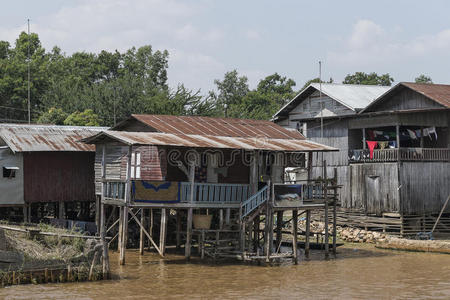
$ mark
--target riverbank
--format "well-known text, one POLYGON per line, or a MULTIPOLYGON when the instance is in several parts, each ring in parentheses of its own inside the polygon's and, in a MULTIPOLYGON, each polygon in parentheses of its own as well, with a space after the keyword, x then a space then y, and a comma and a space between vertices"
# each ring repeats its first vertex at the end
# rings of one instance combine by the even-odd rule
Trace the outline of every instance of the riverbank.
POLYGON ((54 227, 44 224, 26 226, 6 224, 2 223, 0 227, 0 282, 2 286, 17 284, 80 281, 101 279, 102 275, 101 257, 102 251, 102 244, 94 238, 90 238, 77 232, 54 227))

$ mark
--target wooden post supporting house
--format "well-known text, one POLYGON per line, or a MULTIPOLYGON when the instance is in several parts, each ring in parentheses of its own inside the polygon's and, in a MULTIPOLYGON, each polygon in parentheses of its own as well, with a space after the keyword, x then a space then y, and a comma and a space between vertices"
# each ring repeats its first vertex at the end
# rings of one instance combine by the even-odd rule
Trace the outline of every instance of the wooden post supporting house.
POLYGON ((297 238, 298 240, 298 210, 293 210, 292 213, 292 238, 293 236, 292 245, 293 259, 295 264, 299 263, 298 262, 298 253, 297 249, 298 243, 297 238))
POLYGON ((329 207, 328 198, 328 184, 327 171, 326 162, 324 159, 323 164, 324 179, 323 188, 324 200, 325 204, 324 213, 324 220, 325 222, 324 227, 325 233, 324 231, 325 255, 327 258, 329 254, 329 218, 328 211, 329 207))
MULTIPOLYGON (((144 238, 145 240, 144 233, 144 228, 142 227, 140 227, 140 236, 139 251, 140 255, 143 255, 144 253, 144 238)), ((143 226, 145 226, 145 210, 146 209, 142 208, 140 214, 140 221, 143 226)))
POLYGON ((161 210, 161 217, 160 236, 160 249, 163 255, 165 254, 166 243, 167 225, 167 209, 163 208, 161 210))
MULTIPOLYGON (((193 213, 193 208, 189 206, 188 210, 187 223, 186 237, 185 256, 188 259, 190 259, 191 253, 192 231, 193 213)), ((191 184, 190 185, 190 203, 192 204, 194 201, 195 176, 195 163, 193 162, 189 162, 189 180, 191 184)))
MULTIPOLYGON (((109 266, 108 243, 106 242, 105 213, 105 204, 101 200, 100 209, 100 235, 103 249, 102 254, 102 266, 103 278, 109 278, 109 270, 110 272, 109 266)), ((101 175, 102 181, 101 188, 102 186, 101 194, 102 199, 105 195, 106 179, 106 146, 104 143, 102 146, 102 156, 101 175)))
POLYGON ((182 224, 182 220, 180 212, 180 210, 176 210, 176 249, 179 250, 181 245, 181 238, 182 224))
POLYGON ((127 244, 128 234, 128 206, 131 200, 131 164, 132 150, 132 146, 129 146, 127 156, 127 173, 126 177, 125 200, 125 204, 123 208, 122 234, 122 239, 120 251, 120 256, 119 260, 121 265, 125 265, 125 252, 127 244))
POLYGON ((332 231, 333 239, 333 254, 336 254, 337 240, 337 168, 334 168, 333 184, 334 188, 333 203, 333 233, 332 231))
POLYGON ((149 251, 152 245, 150 238, 151 240, 153 237, 153 231, 154 217, 153 210, 151 207, 149 214, 150 212, 149 221, 149 230, 148 232, 150 237, 148 245, 148 246, 149 251))
POLYGON ((282 235, 283 217, 283 211, 277 211, 277 220, 276 239, 276 248, 277 250, 280 249, 282 241, 282 235))
POLYGON ((310 251, 310 233, 311 215, 311 210, 308 209, 306 212, 306 219, 305 238, 305 256, 308 257, 309 257, 310 251))

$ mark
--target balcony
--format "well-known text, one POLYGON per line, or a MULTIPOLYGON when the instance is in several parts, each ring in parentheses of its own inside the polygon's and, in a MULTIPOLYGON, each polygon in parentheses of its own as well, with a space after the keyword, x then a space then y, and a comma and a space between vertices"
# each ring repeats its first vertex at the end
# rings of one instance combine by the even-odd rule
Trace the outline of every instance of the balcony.
POLYGON ((350 163, 370 162, 385 162, 408 161, 450 161, 450 148, 394 148, 392 149, 375 149, 373 153, 373 157, 374 158, 370 159, 370 153, 368 149, 363 149, 349 150, 348 154, 348 158, 350 163))

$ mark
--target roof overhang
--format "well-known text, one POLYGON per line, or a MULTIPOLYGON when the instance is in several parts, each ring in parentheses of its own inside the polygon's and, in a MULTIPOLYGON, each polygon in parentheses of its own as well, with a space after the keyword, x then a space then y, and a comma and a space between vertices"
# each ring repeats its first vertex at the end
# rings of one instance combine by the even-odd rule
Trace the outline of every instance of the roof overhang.
POLYGON ((338 151, 338 149, 307 140, 299 139, 278 139, 255 137, 236 137, 222 136, 169 134, 152 132, 131 132, 107 130, 90 137, 80 140, 85 143, 90 144, 101 144, 113 141, 129 146, 138 145, 168 146, 173 147, 203 148, 222 149, 259 150, 268 151, 297 152, 319 152, 338 151))

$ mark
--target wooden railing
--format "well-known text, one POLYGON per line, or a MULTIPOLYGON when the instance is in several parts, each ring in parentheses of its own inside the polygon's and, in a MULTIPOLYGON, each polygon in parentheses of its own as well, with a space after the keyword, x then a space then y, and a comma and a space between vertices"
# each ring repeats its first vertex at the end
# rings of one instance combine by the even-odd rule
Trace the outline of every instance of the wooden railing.
POLYGON ((104 182, 103 181, 104 187, 104 197, 107 198, 115 200, 125 200, 125 189, 126 183, 125 181, 115 180, 109 180, 104 182))
MULTIPOLYGON (((240 203, 249 198, 250 194, 250 186, 247 184, 225 184, 203 183, 195 183, 194 186, 193 202, 197 202, 226 203, 240 203)), ((187 182, 181 182, 181 202, 190 202, 191 188, 191 183, 187 182)))
POLYGON ((245 218, 247 216, 256 209, 262 204, 266 202, 269 198, 269 186, 267 185, 264 187, 241 204, 241 218, 245 218))
POLYGON ((374 158, 370 159, 370 153, 368 149, 364 149, 350 150, 348 154, 349 162, 377 162, 406 161, 450 161, 450 148, 396 148, 394 149, 382 149, 384 150, 376 149, 373 152, 373 157, 374 158))

